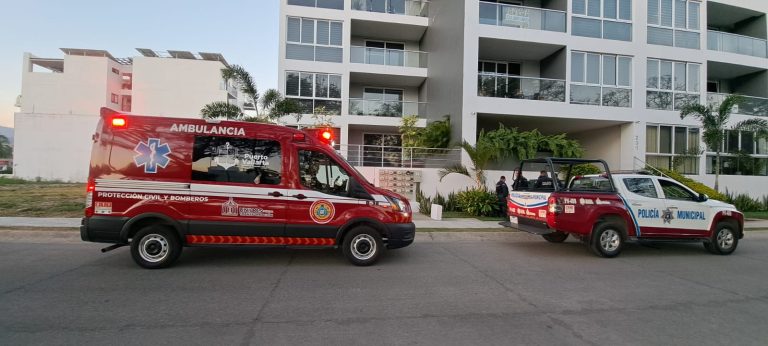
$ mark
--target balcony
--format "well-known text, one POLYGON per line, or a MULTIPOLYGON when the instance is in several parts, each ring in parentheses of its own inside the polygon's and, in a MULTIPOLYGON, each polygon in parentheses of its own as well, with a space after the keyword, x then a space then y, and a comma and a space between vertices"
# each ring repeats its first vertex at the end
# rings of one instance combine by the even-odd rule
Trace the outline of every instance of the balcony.
POLYGON ((561 32, 566 32, 566 12, 562 11, 494 3, 480 2, 480 24, 512 27, 528 29, 561 32))
POLYGON ((427 102, 396 101, 372 100, 360 99, 349 99, 349 115, 366 116, 393 117, 399 117, 411 115, 416 115, 420 117, 425 117, 427 102))
POLYGON ((428 1, 416 0, 352 0, 352 10, 370 12, 394 14, 411 16, 424 17, 428 17, 428 1))
MULTIPOLYGON (((742 101, 734 108, 733 113, 738 114, 755 116, 768 117, 768 98, 764 98, 751 96, 742 96, 742 101)), ((707 93, 707 103, 719 106, 728 94, 716 93, 707 93)))
POLYGON ((565 80, 527 77, 480 73, 478 75, 478 96, 532 100, 561 102, 565 102, 565 80))
POLYGON ((342 152, 346 149, 346 157, 349 163, 354 166, 377 167, 425 168, 441 168, 461 162, 461 149, 423 148, 417 148, 393 146, 369 145, 357 145, 351 144, 346 146, 336 145, 335 150, 342 152))
POLYGON ((708 33, 708 50, 726 52, 764 58, 768 57, 768 44, 766 40, 752 37, 717 31, 710 30, 708 33))
POLYGON ((358 46, 352 46, 350 60, 353 63, 393 66, 423 68, 427 67, 427 52, 402 50, 379 48, 364 47, 358 46))

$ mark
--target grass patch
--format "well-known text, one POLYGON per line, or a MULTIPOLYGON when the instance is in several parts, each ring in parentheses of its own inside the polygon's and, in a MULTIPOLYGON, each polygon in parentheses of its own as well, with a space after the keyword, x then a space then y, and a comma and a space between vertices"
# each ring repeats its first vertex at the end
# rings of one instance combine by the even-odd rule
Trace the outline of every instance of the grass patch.
POLYGON ((0 216, 33 217, 82 217, 83 213, 85 197, 85 184, 80 184, 53 182, 33 182, 16 179, 0 178, 0 216))
POLYGON ((750 219, 768 219, 768 211, 762 211, 758 212, 744 212, 745 218, 750 219))
POLYGON ((422 228, 416 227, 417 232, 468 232, 472 233, 479 232, 518 232, 515 229, 506 227, 494 228, 422 228))

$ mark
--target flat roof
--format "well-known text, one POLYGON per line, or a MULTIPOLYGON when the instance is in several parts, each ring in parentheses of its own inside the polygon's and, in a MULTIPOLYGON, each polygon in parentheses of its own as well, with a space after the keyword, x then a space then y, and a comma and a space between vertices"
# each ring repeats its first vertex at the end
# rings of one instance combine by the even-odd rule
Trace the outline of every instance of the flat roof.
MULTIPOLYGON (((160 51, 147 48, 135 48, 143 57, 150 57, 169 58, 195 60, 216 61, 223 63, 226 66, 230 66, 223 55, 219 53, 203 52, 196 53, 191 51, 175 50, 160 51)), ((67 55, 98 57, 105 57, 124 65, 129 65, 133 63, 133 58, 116 58, 107 50, 75 48, 61 48, 59 49, 67 55)), ((59 67, 55 61, 62 59, 53 59, 33 58, 35 64, 54 70, 59 67)), ((59 70, 63 70, 63 63, 59 70)))

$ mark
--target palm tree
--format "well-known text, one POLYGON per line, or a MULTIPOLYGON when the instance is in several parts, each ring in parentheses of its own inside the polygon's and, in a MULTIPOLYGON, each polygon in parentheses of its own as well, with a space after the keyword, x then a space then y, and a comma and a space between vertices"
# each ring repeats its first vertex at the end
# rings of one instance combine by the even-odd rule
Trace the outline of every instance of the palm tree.
POLYGON ((234 80, 240 88, 240 92, 246 95, 249 100, 257 109, 258 114, 258 108, 259 94, 255 83, 250 73, 241 66, 237 65, 232 65, 222 70, 222 77, 225 81, 234 80))
MULTIPOLYGON (((743 99, 743 96, 733 94, 726 96, 720 105, 711 104, 706 106, 699 104, 690 104, 683 107, 680 114, 682 120, 690 115, 701 122, 703 128, 703 132, 702 136, 705 143, 710 150, 714 150, 716 154, 715 165, 715 180, 714 189, 719 191, 719 177, 721 170, 721 153, 726 130, 734 107, 738 105, 743 99)), ((768 122, 764 119, 748 119, 735 124, 729 129, 737 131, 747 131, 754 132, 757 137, 768 138, 768 122)))
POLYGON ((297 123, 301 119, 302 107, 296 100, 288 98, 284 98, 282 94, 276 89, 268 89, 262 96, 260 100, 260 106, 266 117, 274 121, 285 115, 293 114, 296 118, 297 123))
POLYGON ((203 117, 209 119, 215 119, 224 118, 230 120, 239 120, 243 118, 243 113, 241 109, 236 105, 227 103, 228 102, 216 101, 218 102, 213 102, 206 105, 200 111, 203 117))
POLYGON ((465 141, 460 146, 467 154, 472 164, 471 171, 475 174, 470 174, 470 170, 464 165, 460 163, 441 169, 438 173, 440 182, 446 176, 454 173, 464 175, 474 180, 477 189, 482 190, 486 189, 486 180, 485 171, 490 163, 497 158, 498 151, 484 141, 480 141, 474 146, 465 141))
POLYGON ((12 155, 12 148, 10 144, 10 142, 8 138, 2 135, 0 135, 0 158, 10 158, 12 155))

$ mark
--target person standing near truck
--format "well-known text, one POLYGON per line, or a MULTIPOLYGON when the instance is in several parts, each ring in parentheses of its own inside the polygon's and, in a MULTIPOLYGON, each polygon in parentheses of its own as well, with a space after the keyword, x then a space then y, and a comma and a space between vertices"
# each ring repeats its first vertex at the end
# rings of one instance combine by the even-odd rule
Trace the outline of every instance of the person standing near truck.
POLYGON ((507 185, 505 176, 501 176, 499 181, 496 184, 496 193, 498 198, 499 206, 499 212, 500 216, 507 216, 506 207, 506 200, 509 195, 509 190, 507 185))

